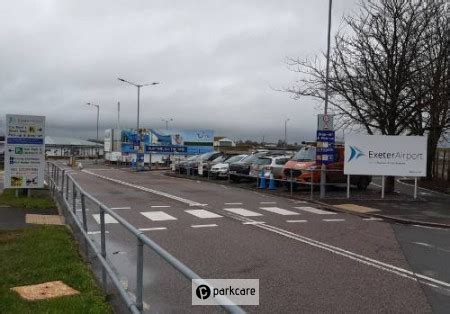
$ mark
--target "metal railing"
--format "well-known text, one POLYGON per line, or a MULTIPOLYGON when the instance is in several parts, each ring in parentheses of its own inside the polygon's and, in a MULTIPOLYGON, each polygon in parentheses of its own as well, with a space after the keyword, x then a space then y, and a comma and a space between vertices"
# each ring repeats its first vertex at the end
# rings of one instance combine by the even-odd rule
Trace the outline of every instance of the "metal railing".
MULTIPOLYGON (((139 230, 109 208, 82 188, 74 179, 72 175, 66 171, 71 169, 63 169, 53 162, 47 162, 47 168, 46 175, 49 188, 55 198, 63 203, 66 211, 72 218, 84 238, 86 254, 88 258, 88 248, 90 247, 101 264, 102 270, 101 280, 104 291, 107 289, 107 278, 108 276, 127 306, 131 313, 141 313, 143 309, 144 261, 143 249, 146 245, 176 270, 190 280, 198 279, 205 284, 208 284, 202 278, 155 242, 146 236, 139 230), (136 267, 136 300, 133 300, 127 291, 123 286, 109 261, 108 262, 106 251, 106 239, 105 214, 109 214, 131 234, 135 237, 137 250, 136 267), (97 247, 94 241, 89 238, 88 233, 88 227, 86 213, 86 201, 87 199, 98 206, 100 214, 100 248, 97 247), (79 197, 81 205, 81 221, 76 213, 77 197, 79 197), (70 186, 73 190, 70 194, 70 186)), ((217 298, 220 306, 230 313, 246 313, 238 305, 226 305, 232 303, 230 300, 224 297, 217 298)))

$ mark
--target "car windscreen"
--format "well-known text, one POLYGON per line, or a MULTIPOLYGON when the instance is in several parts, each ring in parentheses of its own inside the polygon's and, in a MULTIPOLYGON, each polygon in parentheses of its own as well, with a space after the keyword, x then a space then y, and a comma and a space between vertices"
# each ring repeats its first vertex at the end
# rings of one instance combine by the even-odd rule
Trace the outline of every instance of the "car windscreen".
POLYGON ((248 156, 242 160, 241 161, 241 162, 250 163, 254 162, 254 161, 260 157, 262 157, 262 154, 258 153, 254 154, 248 156))
POLYGON ((255 162, 255 164, 260 165, 270 165, 272 161, 272 159, 268 158, 258 158, 255 162))
POLYGON ((226 157, 222 155, 216 158, 211 162, 215 163, 218 163, 223 162, 226 158, 226 157))
POLYGON ((217 153, 213 151, 214 152, 211 152, 200 155, 200 159, 198 159, 203 161, 208 159, 213 155, 217 153))
POLYGON ((293 160, 298 161, 314 161, 316 158, 316 148, 314 147, 304 147, 300 149, 293 158, 293 160))
POLYGON ((237 162, 243 159, 245 155, 240 155, 236 156, 233 156, 227 159, 226 162, 229 163, 237 162))

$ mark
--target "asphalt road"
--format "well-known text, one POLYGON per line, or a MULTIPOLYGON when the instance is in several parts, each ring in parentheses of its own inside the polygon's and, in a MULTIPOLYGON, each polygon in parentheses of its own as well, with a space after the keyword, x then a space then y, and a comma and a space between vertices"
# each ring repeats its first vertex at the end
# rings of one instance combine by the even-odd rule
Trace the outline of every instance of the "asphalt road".
MULTIPOLYGON (((312 204, 221 185, 164 176, 162 172, 131 173, 127 170, 98 168, 74 173, 76 180, 88 191, 115 211, 204 278, 252 278, 260 280, 260 306, 244 306, 245 311, 263 313, 284 312, 288 313, 309 312, 446 312, 450 300, 449 247, 450 232, 446 230, 428 229, 392 225, 382 221, 370 220, 347 214, 328 212, 312 204)), ((201 312, 222 311, 217 307, 191 307, 191 284, 152 252, 145 249, 145 299, 147 312, 201 312)), ((122 279, 133 294, 135 283, 135 262, 136 242, 119 224, 107 220, 107 254, 122 279)), ((88 222, 91 235, 98 242, 100 229, 96 219, 98 209, 88 203, 88 222)))

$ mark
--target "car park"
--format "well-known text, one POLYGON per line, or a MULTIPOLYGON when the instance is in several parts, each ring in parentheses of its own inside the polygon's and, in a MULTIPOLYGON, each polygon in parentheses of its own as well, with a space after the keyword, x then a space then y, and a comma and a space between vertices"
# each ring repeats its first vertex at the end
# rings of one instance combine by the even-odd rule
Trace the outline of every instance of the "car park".
POLYGON ((227 177, 229 172, 229 165, 232 163, 241 161, 249 155, 243 154, 239 155, 231 156, 223 161, 212 166, 211 171, 211 176, 217 177, 218 178, 223 177, 227 177))
POLYGON ((268 154, 258 158, 251 166, 249 175, 253 177, 259 177, 262 173, 266 178, 270 178, 271 173, 275 179, 282 179, 283 175, 283 168, 286 163, 292 158, 292 155, 276 155, 268 154))
POLYGON ((215 159, 211 160, 207 160, 203 162, 202 161, 203 176, 208 176, 208 172, 210 171, 213 166, 219 163, 223 163, 224 162, 230 158, 237 155, 237 153, 231 152, 226 152, 228 153, 221 152, 215 159))
POLYGON ((197 159, 189 163, 188 167, 189 166, 193 174, 203 174, 203 163, 209 162, 215 159, 223 153, 219 152, 213 151, 211 152, 210 152, 199 155, 197 159), (198 172, 200 164, 202 166, 200 173, 198 172))
MULTIPOLYGON (((292 159, 286 163, 283 169, 283 177, 287 180, 292 179, 295 183, 302 184, 319 184, 321 179, 321 165, 316 162, 316 146, 309 145, 300 149, 292 159)), ((334 161, 326 166, 326 180, 327 184, 339 184, 347 182, 347 177, 344 173, 344 147, 339 145, 335 149, 334 161)), ((365 190, 372 181, 372 177, 363 175, 354 175, 350 177, 350 184, 356 185, 359 190, 365 190)))
POLYGON ((181 174, 187 174, 188 172, 189 165, 190 163, 195 161, 199 156, 197 155, 193 155, 184 160, 180 161, 175 164, 175 171, 181 174))
POLYGON ((235 162, 231 163, 229 167, 230 179, 235 182, 239 182, 240 180, 245 179, 252 178, 249 175, 251 165, 260 157, 261 157, 267 154, 269 152, 257 152, 250 155, 238 162, 235 162))

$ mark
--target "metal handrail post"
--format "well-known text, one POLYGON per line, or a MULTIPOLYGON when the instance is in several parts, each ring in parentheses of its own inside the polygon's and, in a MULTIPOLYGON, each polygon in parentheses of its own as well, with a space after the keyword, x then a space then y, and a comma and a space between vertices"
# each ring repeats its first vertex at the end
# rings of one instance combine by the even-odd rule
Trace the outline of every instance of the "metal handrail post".
MULTIPOLYGON (((80 196, 82 211, 82 218, 83 228, 86 233, 88 232, 87 222, 86 209, 85 200, 85 196, 84 194, 80 192, 80 196)), ((85 255, 88 259, 89 254, 88 249, 88 245, 86 237, 85 240, 85 255)))
MULTIPOLYGON (((106 245, 105 218, 105 211, 101 205, 100 208, 100 217, 101 237, 101 253, 102 257, 106 260, 106 245)), ((102 270, 102 283, 104 291, 106 292, 107 288, 107 276, 106 271, 103 267, 102 270)))
POLYGON ((136 276, 136 304, 137 308, 141 311, 143 310, 143 268, 144 270, 143 263, 143 248, 144 244, 142 240, 139 238, 137 238, 137 255, 136 276))
POLYGON ((73 187, 72 196, 72 209, 75 214, 76 212, 76 199, 77 195, 75 183, 73 181, 73 185, 72 189, 73 187))
POLYGON ((68 202, 69 198, 69 177, 67 174, 66 185, 66 199, 68 202))
POLYGON ((62 170, 61 183, 61 189, 60 187, 61 191, 60 191, 62 198, 64 194, 64 190, 65 176, 65 169, 62 170))

